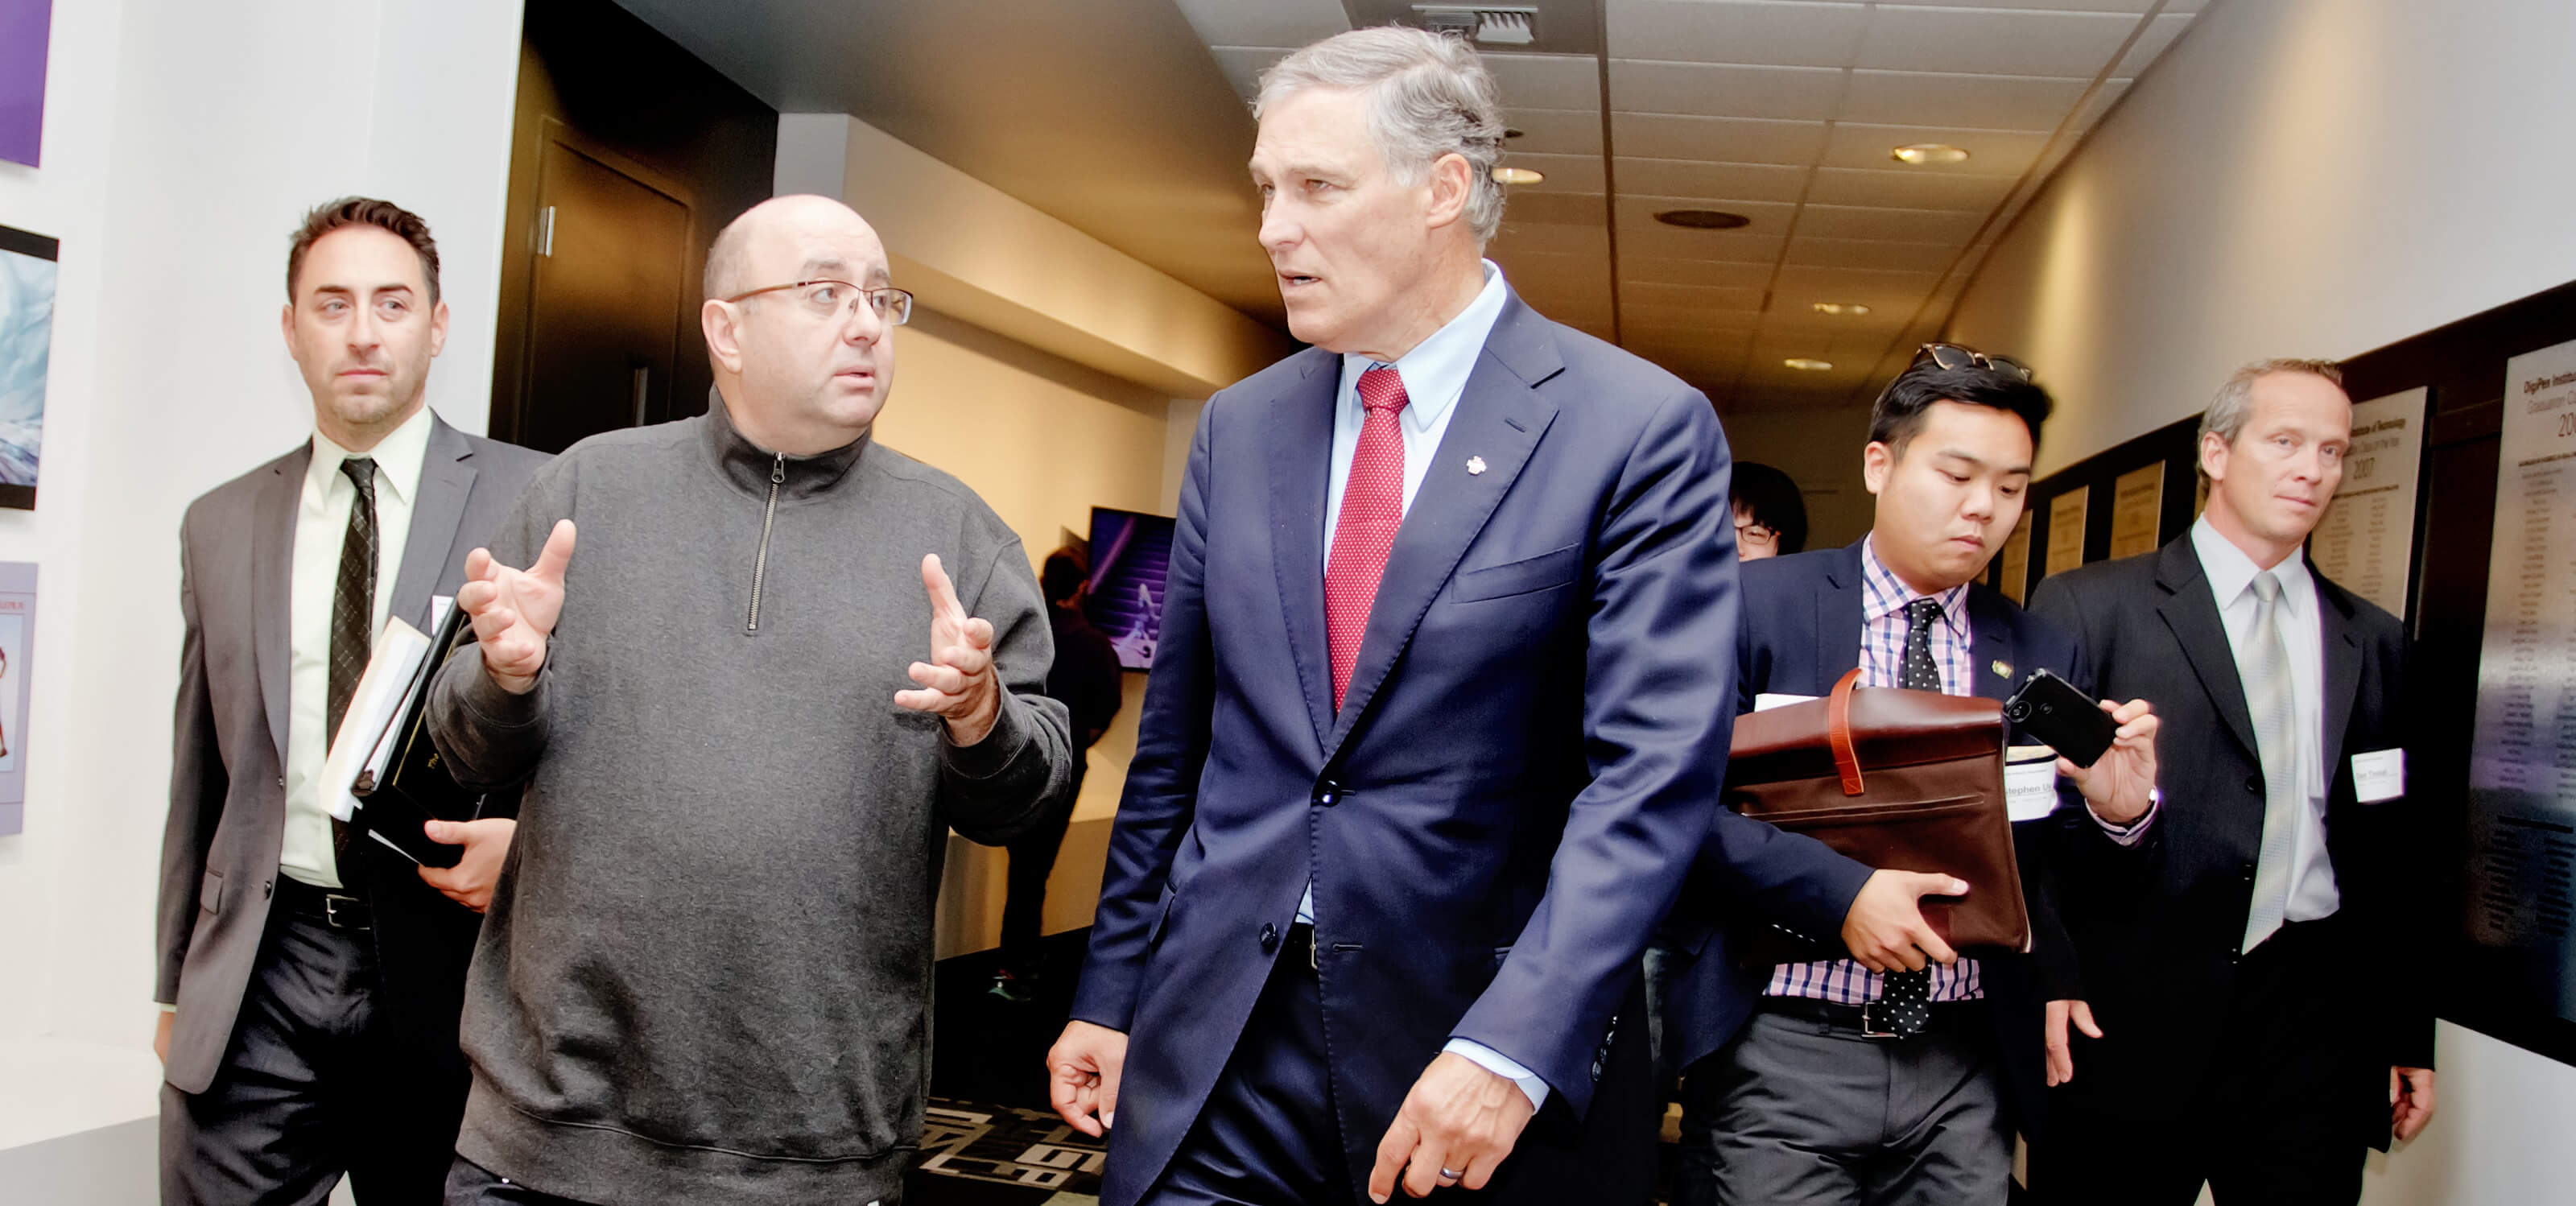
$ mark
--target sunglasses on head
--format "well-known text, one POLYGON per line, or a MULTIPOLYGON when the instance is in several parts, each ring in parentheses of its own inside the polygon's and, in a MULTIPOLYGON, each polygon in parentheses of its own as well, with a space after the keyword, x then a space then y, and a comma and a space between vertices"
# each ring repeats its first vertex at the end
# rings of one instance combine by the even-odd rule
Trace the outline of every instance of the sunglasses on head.
POLYGON ((2023 381, 2030 381, 2033 374, 2029 367, 2007 357, 1993 356, 1959 345, 1944 343, 1926 343, 1919 348, 1909 368, 1931 363, 1944 370, 1953 370, 1973 367, 2014 374, 2023 381))

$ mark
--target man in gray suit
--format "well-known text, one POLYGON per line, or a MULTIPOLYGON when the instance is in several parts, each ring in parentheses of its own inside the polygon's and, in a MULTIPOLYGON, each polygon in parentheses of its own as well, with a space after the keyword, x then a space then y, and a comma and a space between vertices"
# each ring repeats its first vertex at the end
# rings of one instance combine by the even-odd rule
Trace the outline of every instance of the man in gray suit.
POLYGON ((197 499, 182 522, 182 647, 171 799, 158 895, 156 999, 165 1007, 154 1045, 165 1064, 160 1145, 164 1202, 321 1203, 345 1173, 366 1203, 439 1201, 468 1082, 457 1039, 464 969, 514 827, 515 797, 472 822, 430 822, 428 837, 465 848, 454 869, 426 869, 410 862, 331 817, 324 754, 387 617, 427 626, 433 595, 454 595, 467 552, 482 543, 547 457, 455 431, 424 407, 426 373, 448 329, 435 245, 422 219, 388 202, 349 197, 312 210, 291 240, 282 333, 314 399, 315 433, 309 442, 197 499))

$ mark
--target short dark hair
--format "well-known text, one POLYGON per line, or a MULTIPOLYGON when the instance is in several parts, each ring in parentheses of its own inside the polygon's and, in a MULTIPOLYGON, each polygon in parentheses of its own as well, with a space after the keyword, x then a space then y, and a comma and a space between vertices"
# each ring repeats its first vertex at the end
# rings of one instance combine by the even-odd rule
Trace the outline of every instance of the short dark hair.
POLYGON ((1738 462, 1733 467, 1731 483, 1731 504, 1744 509, 1750 519, 1778 535, 1778 553, 1785 555, 1802 552, 1807 535, 1808 521, 1801 490, 1789 475, 1776 467, 1756 462, 1738 462))
POLYGON ((353 195, 325 203, 310 210, 291 237, 286 279, 289 302, 294 301, 300 270, 312 245, 328 233, 354 226, 373 226, 402 238, 412 247, 421 262, 430 305, 435 306, 441 298, 437 247, 425 219, 390 202, 353 195))
POLYGON ((1074 552, 1069 549, 1060 549, 1048 555, 1043 565, 1041 576, 1041 587, 1049 604, 1062 604, 1071 599, 1087 582, 1087 570, 1074 552))
POLYGON ((1935 403, 1944 401, 2000 409, 2023 419, 2035 451, 2040 442, 2043 425, 2054 407, 2049 393, 2014 372, 1976 366, 1945 369, 1927 360, 1908 369, 1889 382, 1874 404, 1870 433, 1871 442, 1884 444, 1901 457, 1906 443, 1922 428, 1924 412, 1935 403))

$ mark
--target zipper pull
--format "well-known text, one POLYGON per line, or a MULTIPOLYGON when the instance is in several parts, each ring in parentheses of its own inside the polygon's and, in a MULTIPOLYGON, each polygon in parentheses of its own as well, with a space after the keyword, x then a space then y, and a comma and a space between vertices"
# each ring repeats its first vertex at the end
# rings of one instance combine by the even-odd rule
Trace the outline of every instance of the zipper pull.
POLYGON ((783 453, 777 453, 772 475, 770 479, 773 484, 782 484, 785 480, 785 459, 783 453))

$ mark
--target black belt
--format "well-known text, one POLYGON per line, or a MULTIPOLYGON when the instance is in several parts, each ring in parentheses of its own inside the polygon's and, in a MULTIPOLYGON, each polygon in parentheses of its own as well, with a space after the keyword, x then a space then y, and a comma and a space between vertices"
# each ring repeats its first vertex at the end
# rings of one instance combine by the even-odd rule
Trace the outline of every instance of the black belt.
MULTIPOLYGON (((1813 998, 1765 995, 1758 1006, 1762 1011, 1857 1031, 1865 1038, 1896 1040, 1902 1038, 1869 1016, 1874 1006, 1852 1006, 1813 998)), ((1942 1032, 1957 1029, 1984 1003, 1980 1000, 1932 1003, 1923 1033, 1942 1032)))
POLYGON ((318 921, 333 928, 352 931, 366 931, 372 928, 371 909, 364 898, 341 891, 320 887, 280 874, 274 905, 294 915, 318 921))

